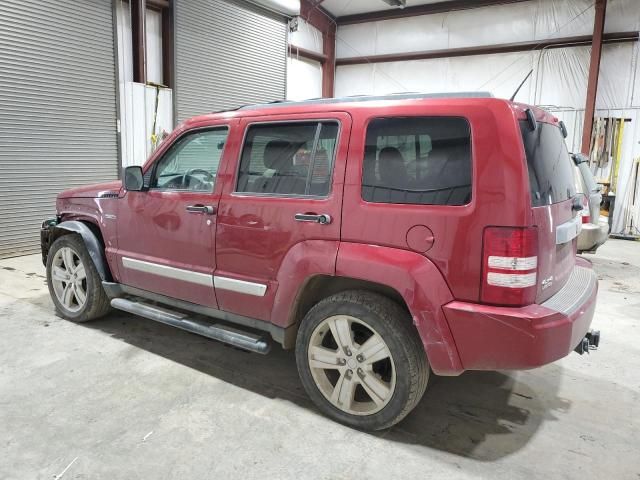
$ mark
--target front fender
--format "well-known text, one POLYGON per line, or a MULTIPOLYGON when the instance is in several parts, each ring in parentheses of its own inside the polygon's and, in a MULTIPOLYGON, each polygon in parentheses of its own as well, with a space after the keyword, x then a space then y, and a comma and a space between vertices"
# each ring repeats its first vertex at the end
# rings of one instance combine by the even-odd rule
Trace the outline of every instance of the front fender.
POLYGON ((60 230, 77 233, 81 236, 97 271, 103 281, 112 281, 112 277, 108 268, 104 252, 104 248, 98 238, 93 232, 85 223, 78 221, 65 221, 53 226, 54 231, 60 230))
POLYGON ((423 344, 432 369, 437 375, 458 375, 463 372, 462 364, 450 329, 443 311, 441 307, 454 299, 440 272, 430 260, 415 252, 388 247, 342 242, 339 247, 336 265, 336 275, 360 279, 388 286, 394 289, 402 296, 408 307, 423 344))

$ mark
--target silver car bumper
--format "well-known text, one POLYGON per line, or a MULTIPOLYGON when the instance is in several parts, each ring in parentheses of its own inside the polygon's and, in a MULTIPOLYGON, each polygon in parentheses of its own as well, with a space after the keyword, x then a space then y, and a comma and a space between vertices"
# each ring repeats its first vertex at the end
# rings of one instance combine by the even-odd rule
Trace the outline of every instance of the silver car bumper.
POLYGON ((578 251, 594 251, 608 239, 608 224, 597 224, 589 223, 582 225, 582 230, 578 237, 578 242, 577 247, 578 251))

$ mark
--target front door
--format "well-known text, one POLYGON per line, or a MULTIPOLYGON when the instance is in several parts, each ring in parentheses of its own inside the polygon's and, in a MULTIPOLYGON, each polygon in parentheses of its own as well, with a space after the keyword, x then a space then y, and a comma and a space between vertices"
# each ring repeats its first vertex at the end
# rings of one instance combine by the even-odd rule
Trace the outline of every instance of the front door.
POLYGON ((296 288, 292 283, 297 275, 289 268, 299 268, 319 257, 323 258, 323 264, 313 268, 333 275, 340 236, 341 210, 345 162, 352 120, 347 113, 332 113, 243 118, 238 130, 239 162, 231 172, 231 163, 226 173, 231 181, 227 182, 220 202, 216 244, 217 265, 215 275, 216 292, 220 309, 262 320, 269 320, 278 288, 296 288))
POLYGON ((118 210, 118 259, 123 284, 197 304, 218 308, 213 283, 213 272, 215 268, 215 240, 216 216, 221 188, 216 179, 228 133, 226 125, 219 127, 194 129, 183 134, 150 166, 145 174, 149 179, 149 187, 141 192, 128 191, 118 210))

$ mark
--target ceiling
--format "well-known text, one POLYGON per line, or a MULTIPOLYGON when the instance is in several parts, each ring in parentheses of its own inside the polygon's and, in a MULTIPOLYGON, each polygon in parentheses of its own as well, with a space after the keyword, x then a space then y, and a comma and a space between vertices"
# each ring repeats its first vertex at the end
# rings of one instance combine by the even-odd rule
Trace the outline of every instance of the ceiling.
MULTIPOLYGON (((347 15, 364 13, 369 12, 376 11, 391 10, 397 8, 390 6, 382 0, 324 0, 321 4, 323 8, 336 17, 347 15)), ((407 7, 421 5, 443 2, 443 0, 407 0, 407 7)))

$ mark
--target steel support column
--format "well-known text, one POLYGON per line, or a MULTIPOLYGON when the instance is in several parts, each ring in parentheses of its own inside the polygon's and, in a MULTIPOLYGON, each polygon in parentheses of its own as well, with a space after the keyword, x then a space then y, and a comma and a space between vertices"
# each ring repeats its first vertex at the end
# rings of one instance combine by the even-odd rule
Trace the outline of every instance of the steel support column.
POLYGON ((335 46, 336 48, 336 26, 334 22, 329 28, 328 31, 323 32, 323 52, 326 57, 326 61, 323 63, 322 70, 322 96, 326 98, 330 98, 334 96, 335 71, 336 65, 335 46))
POLYGON ((595 111, 600 63, 602 50, 603 36, 605 21, 607 0, 596 0, 595 7, 595 16, 593 37, 588 80, 586 101, 581 150, 583 154, 588 155, 590 152, 591 136, 595 111))
POLYGON ((317 29, 322 33, 323 43, 323 53, 324 59, 321 63, 322 65, 322 97, 333 97, 334 93, 335 72, 336 60, 335 52, 336 34, 336 22, 334 17, 320 6, 321 1, 315 0, 301 0, 301 18, 317 29))
POLYGON ((133 70, 133 82, 146 83, 146 48, 145 44, 146 40, 145 25, 146 0, 130 0, 131 12, 132 44, 133 70))
POLYGON ((175 70, 174 47, 174 15, 173 6, 170 5, 162 10, 162 47, 163 59, 162 63, 163 69, 163 84, 171 88, 175 88, 175 70))

